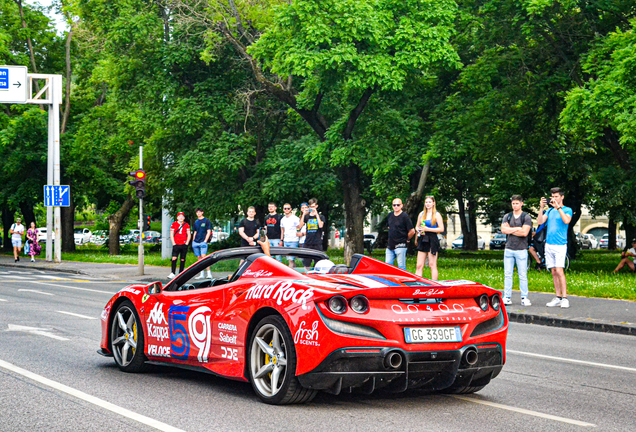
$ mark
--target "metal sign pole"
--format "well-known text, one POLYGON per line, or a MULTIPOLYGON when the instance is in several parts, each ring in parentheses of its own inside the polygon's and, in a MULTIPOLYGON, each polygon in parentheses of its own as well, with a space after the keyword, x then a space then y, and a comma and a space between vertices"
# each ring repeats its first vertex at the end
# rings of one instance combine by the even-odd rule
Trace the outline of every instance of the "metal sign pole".
MULTIPOLYGON (((140 232, 139 236, 138 257, 138 266, 139 276, 144 275, 144 258, 143 235, 144 224, 143 215, 143 198, 139 198, 139 220, 138 224, 140 232)), ((139 169, 143 171, 143 148, 141 145, 139 148, 139 169)))
MULTIPOLYGON (((52 136, 53 150, 53 185, 60 185, 60 135, 59 112, 59 108, 62 101, 62 75, 53 75, 51 81, 51 96, 51 109, 48 115, 54 119, 49 123, 49 127, 53 126, 49 131, 49 136, 52 136)), ((54 259, 55 263, 60 263, 62 259, 61 249, 62 241, 61 213, 60 202, 54 208, 54 213, 55 235, 57 239, 54 245, 55 254, 54 259)))

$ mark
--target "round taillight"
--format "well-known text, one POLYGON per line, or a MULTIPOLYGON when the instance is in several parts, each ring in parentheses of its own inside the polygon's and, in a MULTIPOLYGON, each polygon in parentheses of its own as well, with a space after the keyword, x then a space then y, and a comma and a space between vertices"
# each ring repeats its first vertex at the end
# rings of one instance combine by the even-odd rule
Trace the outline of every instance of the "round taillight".
POLYGON ((342 314, 346 312, 347 308, 347 303, 346 299, 342 296, 335 296, 328 300, 328 306, 331 312, 335 313, 336 314, 342 314))
POLYGON ((359 295, 354 297, 350 300, 349 304, 352 310, 357 313, 362 314, 369 310, 369 301, 364 295, 359 295))
POLYGON ((489 300, 486 294, 483 294, 483 295, 479 297, 479 304, 480 308, 484 311, 487 311, 489 306, 489 300))
POLYGON ((500 309, 501 301, 500 297, 497 293, 490 298, 490 303, 492 307, 495 311, 498 311, 500 309))

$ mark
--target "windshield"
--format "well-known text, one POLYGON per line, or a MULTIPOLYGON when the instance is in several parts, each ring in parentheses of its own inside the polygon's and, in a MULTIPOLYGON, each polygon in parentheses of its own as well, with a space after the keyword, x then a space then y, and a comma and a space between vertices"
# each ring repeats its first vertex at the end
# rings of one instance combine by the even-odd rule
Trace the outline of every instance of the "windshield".
POLYGON ((75 229, 74 232, 76 234, 82 234, 83 232, 83 230, 81 229, 75 229))

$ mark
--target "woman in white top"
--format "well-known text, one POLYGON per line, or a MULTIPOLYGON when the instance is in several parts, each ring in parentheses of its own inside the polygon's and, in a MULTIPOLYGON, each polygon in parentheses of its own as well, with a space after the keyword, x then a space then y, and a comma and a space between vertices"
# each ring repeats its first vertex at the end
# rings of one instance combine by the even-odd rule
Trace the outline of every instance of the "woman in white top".
POLYGON ((440 248, 439 238, 437 237, 438 233, 444 232, 444 224, 441 214, 436 210, 435 199, 433 196, 426 196, 424 209, 419 215, 416 223, 417 241, 417 247, 418 251, 416 269, 416 275, 422 276, 424 267, 427 257, 429 266, 431 270, 431 280, 438 280, 437 258, 437 254, 440 248))

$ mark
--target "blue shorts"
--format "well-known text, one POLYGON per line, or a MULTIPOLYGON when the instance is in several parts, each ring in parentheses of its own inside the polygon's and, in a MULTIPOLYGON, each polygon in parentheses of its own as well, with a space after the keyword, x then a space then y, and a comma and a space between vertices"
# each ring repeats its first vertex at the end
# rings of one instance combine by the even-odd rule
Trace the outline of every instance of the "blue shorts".
POLYGON ((197 257, 208 254, 207 253, 208 247, 208 244, 204 242, 196 242, 192 241, 192 246, 195 256, 197 257))
POLYGON ((12 239, 11 242, 13 247, 21 248, 22 246, 22 241, 21 239, 17 239, 17 240, 12 239))
MULTIPOLYGON (((299 241, 284 241, 283 243, 285 248, 286 247, 295 248, 299 248, 299 241)), ((290 261, 294 261, 294 257, 293 256, 289 256, 288 259, 290 261)))

